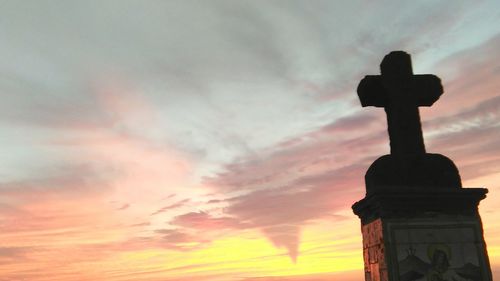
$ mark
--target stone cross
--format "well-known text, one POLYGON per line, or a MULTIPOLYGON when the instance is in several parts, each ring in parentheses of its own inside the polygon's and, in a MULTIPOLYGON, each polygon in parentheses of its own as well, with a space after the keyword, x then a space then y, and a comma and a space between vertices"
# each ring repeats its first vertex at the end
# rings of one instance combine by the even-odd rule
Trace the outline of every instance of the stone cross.
POLYGON ((412 70, 411 59, 410 55, 402 51, 394 51, 385 56, 380 66, 381 70, 381 75, 367 75, 360 83, 357 89, 359 98, 363 107, 369 106, 384 107, 387 117, 391 151, 391 155, 426 154, 422 132, 418 106, 430 106, 439 99, 443 91, 440 79, 434 75, 426 74, 414 75, 412 70))

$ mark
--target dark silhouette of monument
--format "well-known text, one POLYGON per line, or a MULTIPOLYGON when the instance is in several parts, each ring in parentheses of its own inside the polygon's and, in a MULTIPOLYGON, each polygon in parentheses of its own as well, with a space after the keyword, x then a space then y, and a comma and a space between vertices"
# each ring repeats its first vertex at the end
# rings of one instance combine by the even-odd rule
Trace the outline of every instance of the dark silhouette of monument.
POLYGON ((487 190, 483 188, 463 188, 458 170, 452 161, 443 155, 426 153, 422 132, 418 106, 431 106, 444 93, 440 80, 437 76, 427 74, 421 75, 413 75, 410 55, 401 51, 395 51, 385 56, 380 66, 382 75, 367 75, 360 83, 357 90, 362 106, 383 107, 386 111, 391 154, 380 157, 370 166, 365 176, 366 196, 352 206, 354 213, 360 217, 362 226, 365 281, 401 281, 430 280, 435 281, 460 280, 491 281, 492 277, 485 245, 481 221, 478 211, 478 203, 486 197, 487 190))

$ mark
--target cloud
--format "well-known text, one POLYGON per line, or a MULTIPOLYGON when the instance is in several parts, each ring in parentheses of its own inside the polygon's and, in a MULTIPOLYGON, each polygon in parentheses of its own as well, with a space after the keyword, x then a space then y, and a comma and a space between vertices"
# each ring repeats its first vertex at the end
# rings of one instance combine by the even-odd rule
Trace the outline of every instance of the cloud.
MULTIPOLYGON (((314 130, 284 141, 257 154, 250 154, 245 158, 240 158, 226 166, 225 170, 213 176, 205 178, 205 183, 217 191, 244 192, 243 195, 232 196, 225 199, 212 199, 210 203, 223 206, 223 213, 244 222, 250 226, 258 228, 278 247, 285 247, 293 260, 297 256, 300 238, 300 228, 311 221, 323 218, 347 207, 361 197, 364 185, 362 181, 364 173, 372 161, 379 156, 388 152, 388 140, 384 110, 364 108, 362 112, 356 109, 352 113, 314 130)), ((490 84, 499 79, 486 79, 485 89, 472 86, 457 98, 473 100, 469 107, 462 106, 445 111, 441 108, 431 108, 424 113, 424 131, 430 136, 426 139, 429 151, 441 153, 454 159, 458 165, 462 167, 461 172, 465 180, 495 172, 491 167, 500 162, 495 155, 499 155, 498 146, 494 140, 498 139, 499 99, 491 96, 491 91, 478 95, 474 93, 492 88, 490 84), (478 144, 471 148, 470 143, 478 144), (434 109, 438 113, 430 114, 434 109)), ((464 76, 456 77, 456 83, 472 83, 476 76, 468 76, 464 71, 464 76)), ((479 49, 491 49, 497 40, 492 40, 474 50, 470 50, 471 56, 479 49)), ((489 64, 478 66, 479 69, 496 69, 495 63, 488 63, 487 59, 480 62, 489 64)), ((467 65, 468 59, 464 59, 460 64, 467 65)), ((454 93, 445 93, 452 98, 454 93)), ((448 59, 441 63, 451 63, 448 59)), ((443 100, 435 104, 448 102, 443 100)))
POLYGON ((444 93, 440 99, 430 108, 422 108, 424 112, 424 116, 431 119, 453 115, 464 110, 464 105, 471 107, 495 96, 500 85, 498 78, 500 74, 498 70, 500 66, 500 56, 496 51, 500 46, 500 34, 497 33, 490 39, 480 44, 450 55, 434 64, 435 72, 442 80, 444 87, 444 93))
POLYGON ((172 219, 169 223, 175 225, 187 228, 192 228, 200 230, 219 230, 228 229, 245 228, 245 223, 238 220, 234 218, 228 217, 214 217, 205 212, 192 212, 177 216, 172 219))
POLYGON ((157 245, 163 248, 180 251, 191 251, 199 249, 212 241, 200 234, 199 235, 191 234, 187 232, 177 229, 160 229, 155 231, 157 233, 161 235, 157 241, 157 245))
POLYGON ((286 185, 274 188, 267 185, 243 195, 232 197, 227 199, 212 201, 212 204, 219 204, 223 206, 223 213, 232 219, 217 220, 209 219, 209 215, 205 213, 190 213, 182 217, 186 221, 183 225, 201 229, 210 228, 206 225, 216 228, 222 228, 227 227, 232 229, 249 228, 258 228, 276 247, 285 247, 294 262, 299 254, 300 228, 312 221, 326 218, 343 219, 335 213, 349 208, 352 203, 359 199, 362 188, 362 176, 368 164, 358 164, 334 169, 323 168, 320 170, 297 175, 286 185))
POLYGON ((151 224, 150 222, 143 222, 141 223, 132 224, 129 226, 134 227, 140 227, 152 225, 151 224))
POLYGON ((0 247, 0 260, 2 260, 2 263, 12 262, 26 259, 29 255, 29 251, 30 252, 34 250, 34 248, 28 247, 0 247))
POLYGON ((211 176, 207 176, 203 179, 205 184, 214 187, 219 190, 242 190, 279 187, 302 175, 342 167, 381 150, 381 145, 387 141, 387 134, 379 118, 367 113, 360 116, 350 115, 332 123, 321 127, 311 132, 306 133, 285 141, 258 153, 249 155, 245 158, 240 158, 225 166, 223 171, 211 176))
POLYGON ((294 263, 296 263, 299 253, 300 231, 300 227, 296 225, 273 225, 275 226, 262 227, 261 230, 264 234, 273 243, 275 247, 280 248, 284 247, 287 251, 289 256, 294 263))
POLYGON ((116 210, 125 210, 129 208, 130 206, 131 205, 127 203, 125 204, 124 204, 120 207, 116 210))
POLYGON ((286 247, 292 260, 297 259, 300 237, 300 228, 315 220, 330 218, 338 220, 342 218, 335 215, 336 212, 349 208, 359 195, 360 181, 356 182, 351 175, 361 172, 357 168, 349 167, 335 171, 327 171, 323 173, 299 178, 288 186, 282 188, 258 190, 229 200, 229 206, 224 209, 225 213, 248 223, 252 226, 258 228, 278 247, 286 247))
POLYGON ((499 152, 499 147, 496 140, 500 139, 500 98, 495 94, 500 87, 500 74, 497 70, 500 65, 500 57, 496 51, 500 46, 500 36, 498 35, 484 43, 451 56, 438 63, 438 69, 450 75, 442 77, 445 82, 445 94, 433 107, 424 110, 423 118, 425 118, 423 124, 424 131, 428 136, 426 140, 429 151, 443 154, 454 160, 458 167, 464 180, 468 180, 495 173, 492 168, 500 163, 499 152))
POLYGON ((326 125, 321 128, 320 132, 326 134, 330 134, 334 135, 341 134, 345 134, 351 132, 356 132, 360 130, 365 130, 370 127, 373 123, 381 122, 380 114, 376 115, 371 112, 366 111, 362 112, 355 112, 345 117, 339 118, 331 123, 326 125))
POLYGON ((182 199, 184 200, 176 201, 178 202, 166 206, 159 209, 151 214, 152 215, 156 215, 165 212, 169 210, 175 209, 181 207, 185 205, 189 202, 190 202, 190 199, 182 199))
MULTIPOLYGON (((380 152, 382 143, 387 143, 387 134, 380 123, 385 122, 382 115, 375 115, 370 112, 358 114, 352 114, 272 147, 258 155, 250 155, 226 166, 224 171, 213 176, 204 178, 205 183, 213 188, 216 192, 229 191, 237 194, 241 191, 245 194, 225 198, 213 199, 208 203, 220 205, 224 214, 245 223, 245 227, 258 228, 277 247, 284 247, 294 262, 299 254, 300 229, 312 221, 329 218, 344 219, 335 213, 349 208, 352 203, 361 198, 363 191, 363 176, 371 161, 377 158, 376 151, 380 152)), ((232 226, 237 229, 240 225, 232 226)))
POLYGON ((65 167, 64 175, 28 180, 21 182, 13 182, 0 184, 0 201, 5 203, 8 209, 0 215, 1 222, 0 227, 4 241, 8 241, 16 245, 23 239, 31 241, 28 245, 52 245, 51 239, 58 237, 68 239, 79 237, 91 237, 110 230, 109 224, 116 223, 117 218, 107 213, 112 211, 112 207, 105 203, 105 199, 112 190, 106 180, 78 166, 79 167, 65 167), (89 229, 100 225, 106 227, 94 233, 89 229), (94 206, 89 209, 87 205, 94 206), (16 233, 15 237, 10 235, 16 233), (46 235, 51 234, 52 238, 46 235))
POLYGON ((54 200, 56 196, 64 197, 78 196, 80 192, 84 193, 95 194, 104 193, 109 191, 108 180, 114 176, 113 171, 102 169, 88 162, 82 161, 70 161, 68 160, 51 167, 47 167, 38 174, 15 181, 6 181, 0 182, 0 195, 7 197, 12 197, 25 200, 31 194, 39 199, 53 197, 54 200))

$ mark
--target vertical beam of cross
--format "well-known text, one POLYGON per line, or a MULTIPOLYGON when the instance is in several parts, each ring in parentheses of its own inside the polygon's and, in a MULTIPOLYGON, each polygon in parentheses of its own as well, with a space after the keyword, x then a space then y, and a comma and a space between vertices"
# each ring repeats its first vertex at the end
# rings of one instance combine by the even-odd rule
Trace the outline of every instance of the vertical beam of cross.
POLYGON ((426 153, 422 132, 418 106, 430 106, 439 99, 443 91, 440 79, 437 76, 428 74, 418 75, 413 74, 410 55, 402 51, 395 51, 385 56, 380 66, 381 70, 381 75, 368 75, 362 80, 358 86, 357 92, 363 107, 369 106, 384 107, 387 117, 389 136, 390 140, 391 154, 396 155, 421 154, 426 153))

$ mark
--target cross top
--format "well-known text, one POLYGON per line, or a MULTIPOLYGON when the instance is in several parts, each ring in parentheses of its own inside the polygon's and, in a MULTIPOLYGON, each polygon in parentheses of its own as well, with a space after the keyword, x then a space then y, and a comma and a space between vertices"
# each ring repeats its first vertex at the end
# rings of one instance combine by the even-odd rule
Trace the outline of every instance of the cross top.
POLYGON ((439 99, 443 91, 440 79, 434 75, 426 74, 414 75, 412 70, 411 59, 410 55, 402 51, 394 51, 385 56, 380 66, 381 71, 381 75, 367 75, 359 84, 357 90, 361 103, 363 107, 369 106, 384 107, 387 117, 389 137, 390 139, 391 155, 426 154, 422 132, 418 107, 421 106, 430 106, 439 99))

